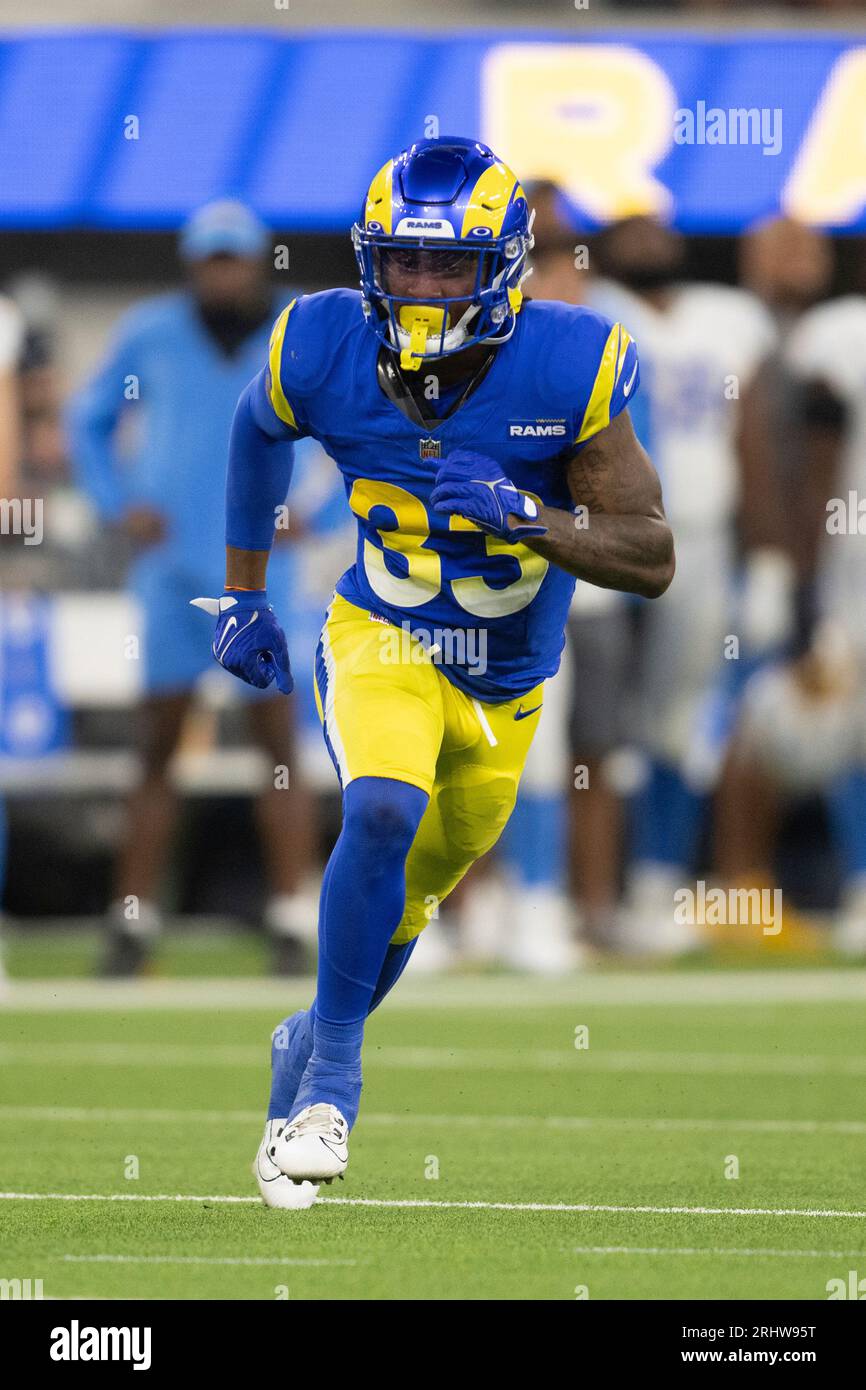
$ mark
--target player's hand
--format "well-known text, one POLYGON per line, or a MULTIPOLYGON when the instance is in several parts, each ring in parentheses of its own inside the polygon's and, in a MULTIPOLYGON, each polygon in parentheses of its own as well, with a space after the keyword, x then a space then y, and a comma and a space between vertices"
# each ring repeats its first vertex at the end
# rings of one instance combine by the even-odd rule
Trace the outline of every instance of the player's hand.
POLYGON ((121 527, 126 536, 141 550, 157 544, 166 537, 168 530, 167 518, 160 511, 146 504, 129 507, 121 519, 121 527))
POLYGON ((548 528, 540 522, 538 507, 532 498, 519 491, 493 460, 470 451, 457 450, 444 459, 439 468, 430 500, 436 510, 452 515, 459 515, 473 522, 486 532, 512 543, 546 534, 548 528))
POLYGON ((227 670, 257 688, 266 689, 275 679, 278 690, 286 695, 292 692, 293 684, 285 635, 267 599, 266 591, 227 591, 219 598, 197 598, 189 602, 217 618, 212 648, 215 659, 227 670))

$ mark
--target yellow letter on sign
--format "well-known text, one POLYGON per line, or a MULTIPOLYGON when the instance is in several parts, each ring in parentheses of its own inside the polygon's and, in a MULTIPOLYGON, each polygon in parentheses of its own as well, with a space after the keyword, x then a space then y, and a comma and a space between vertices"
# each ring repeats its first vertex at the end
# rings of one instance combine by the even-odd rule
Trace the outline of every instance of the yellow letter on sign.
POLYGON ((845 224, 854 220, 866 204, 866 49, 860 48, 846 53, 834 67, 823 92, 782 196, 783 209, 791 216, 807 223, 845 224))
POLYGON ((482 76, 483 137, 524 179, 550 179, 601 221, 639 213, 666 214, 671 206, 671 193, 651 173, 673 145, 676 96, 668 77, 646 54, 624 45, 549 43, 517 43, 492 46, 485 58, 482 76))

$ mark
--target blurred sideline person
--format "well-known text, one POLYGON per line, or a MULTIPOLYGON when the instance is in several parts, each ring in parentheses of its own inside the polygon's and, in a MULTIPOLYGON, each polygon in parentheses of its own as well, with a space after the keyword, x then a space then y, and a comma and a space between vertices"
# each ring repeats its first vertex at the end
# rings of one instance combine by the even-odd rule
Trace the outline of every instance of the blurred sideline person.
MULTIPOLYGON (((3 504, 0 546, 7 545, 12 515, 8 503, 20 496, 19 479, 20 449, 20 414, 17 375, 23 341, 23 324, 21 316, 13 302, 4 296, 0 296, 0 504, 3 504)), ((8 829, 4 802, 0 795, 0 921, 2 921, 2 906, 5 884, 8 829)), ((4 986, 5 977, 2 960, 0 955, 0 991, 4 986)))
MULTIPOLYGON (((565 662, 550 688, 535 742, 531 748, 517 805, 505 837, 511 877, 513 920, 507 950, 509 963, 523 968, 556 971, 582 963, 582 942, 610 946, 619 888, 622 826, 621 799, 610 778, 611 761, 627 740, 626 700, 631 644, 630 604, 626 595, 577 582, 569 615, 565 662)), ((537 209, 531 298, 596 306, 587 242, 570 221, 567 205, 553 184, 534 189, 537 209)), ((649 393, 642 391, 629 409, 638 439, 649 450, 644 423, 649 393)))
POLYGON ((764 409, 755 381, 759 367, 776 345, 776 325, 765 307, 746 291, 708 283, 683 284, 684 244, 679 234, 651 217, 634 216, 606 228, 597 239, 595 267, 604 278, 596 282, 592 303, 598 312, 626 316, 641 347, 650 412, 651 444, 665 491, 679 558, 677 576, 657 608, 641 604, 637 686, 640 742, 649 760, 648 781, 635 800, 625 909, 617 927, 623 950, 667 954, 696 944, 694 929, 675 920, 674 894, 691 873, 707 798, 718 769, 722 737, 716 717, 716 699, 725 675, 725 657, 755 659, 781 647, 791 628, 793 570, 782 544, 781 507, 756 422, 764 409))
MULTIPOLYGON (((181 231, 180 250, 188 275, 188 288, 143 302, 124 316, 104 363, 70 403, 69 430, 74 469, 101 518, 119 526, 136 548, 128 584, 141 605, 144 699, 141 712, 143 777, 129 801, 127 831, 117 867, 103 972, 114 975, 134 974, 144 966, 161 927, 158 893, 176 819, 177 802, 168 771, 198 678, 212 667, 210 644, 189 604, 190 595, 210 592, 222 579, 226 448, 236 401, 267 352, 271 324, 288 299, 268 284, 267 229, 240 203, 224 199, 201 208, 181 231)), ((271 767, 290 768, 290 787, 281 790, 272 784, 258 798, 256 809, 270 891, 264 919, 273 944, 275 971, 288 974, 301 968, 316 925, 315 899, 304 889, 312 854, 312 805, 296 776, 292 707, 282 695, 234 685, 245 694, 250 733, 271 767)), ((277 531, 275 603, 284 614, 290 586, 290 562, 285 529, 277 531)))
POLYGON ((787 499, 781 526, 782 539, 796 570, 798 611, 808 606, 815 571, 814 526, 809 527, 808 545, 804 545, 803 522, 789 502, 793 494, 803 497, 810 475, 816 476, 806 443, 811 425, 804 395, 806 387, 790 359, 789 347, 804 313, 828 295, 834 271, 834 255, 828 235, 788 218, 766 218, 744 234, 739 247, 740 278, 744 287, 760 297, 773 317, 777 332, 776 342, 755 375, 754 390, 760 393, 761 409, 750 414, 750 447, 764 462, 764 476, 776 495, 787 499))
POLYGON ((802 317, 788 344, 786 362, 801 385, 798 422, 806 458, 790 508, 804 586, 813 580, 813 625, 805 614, 806 649, 795 662, 756 676, 750 684, 727 765, 720 804, 718 867, 731 879, 766 876, 776 839, 780 810, 794 793, 820 793, 825 797, 842 862, 844 889, 834 935, 836 948, 851 954, 866 955, 866 623, 866 551, 864 547, 866 480, 866 295, 852 294, 813 308, 802 317))

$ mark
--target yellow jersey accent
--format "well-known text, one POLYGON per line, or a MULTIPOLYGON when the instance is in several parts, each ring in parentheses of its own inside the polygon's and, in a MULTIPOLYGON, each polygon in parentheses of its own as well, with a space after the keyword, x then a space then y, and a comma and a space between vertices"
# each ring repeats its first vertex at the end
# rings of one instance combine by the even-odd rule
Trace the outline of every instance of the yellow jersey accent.
MULTIPOLYGON (((583 419, 580 431, 575 442, 580 443, 598 432, 609 424, 611 399, 622 364, 620 353, 620 342, 623 332, 621 325, 617 324, 612 328, 605 345, 588 404, 583 419)), ((621 353, 624 358, 625 347, 621 353)))
POLYGON ((503 163, 497 162, 481 175, 472 191, 464 216, 460 236, 465 237, 478 228, 488 228, 493 236, 500 235, 506 212, 513 198, 525 196, 513 172, 503 163))
POLYGON ((297 424, 293 409, 284 395, 280 378, 280 366, 283 343, 289 315, 297 302, 295 298, 278 317, 272 331, 269 346, 269 382, 268 389, 270 402, 279 419, 296 430, 297 424))
POLYGON ((394 160, 389 160, 377 173, 371 183, 367 196, 364 217, 365 228, 373 220, 380 223, 384 232, 390 235, 392 231, 392 185, 394 160))

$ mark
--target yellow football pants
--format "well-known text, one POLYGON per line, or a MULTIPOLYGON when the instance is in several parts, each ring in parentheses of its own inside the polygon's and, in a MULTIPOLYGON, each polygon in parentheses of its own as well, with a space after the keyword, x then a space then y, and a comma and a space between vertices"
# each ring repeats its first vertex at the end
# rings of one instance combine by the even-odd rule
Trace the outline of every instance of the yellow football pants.
POLYGON ((495 844, 512 811, 522 770, 538 723, 544 684, 505 704, 481 703, 450 683, 421 643, 335 594, 323 628, 316 661, 316 702, 326 741, 344 789, 353 779, 369 776, 405 781, 422 789, 431 797, 408 856, 406 867, 406 909, 392 942, 405 942, 417 936, 472 864, 495 844))

